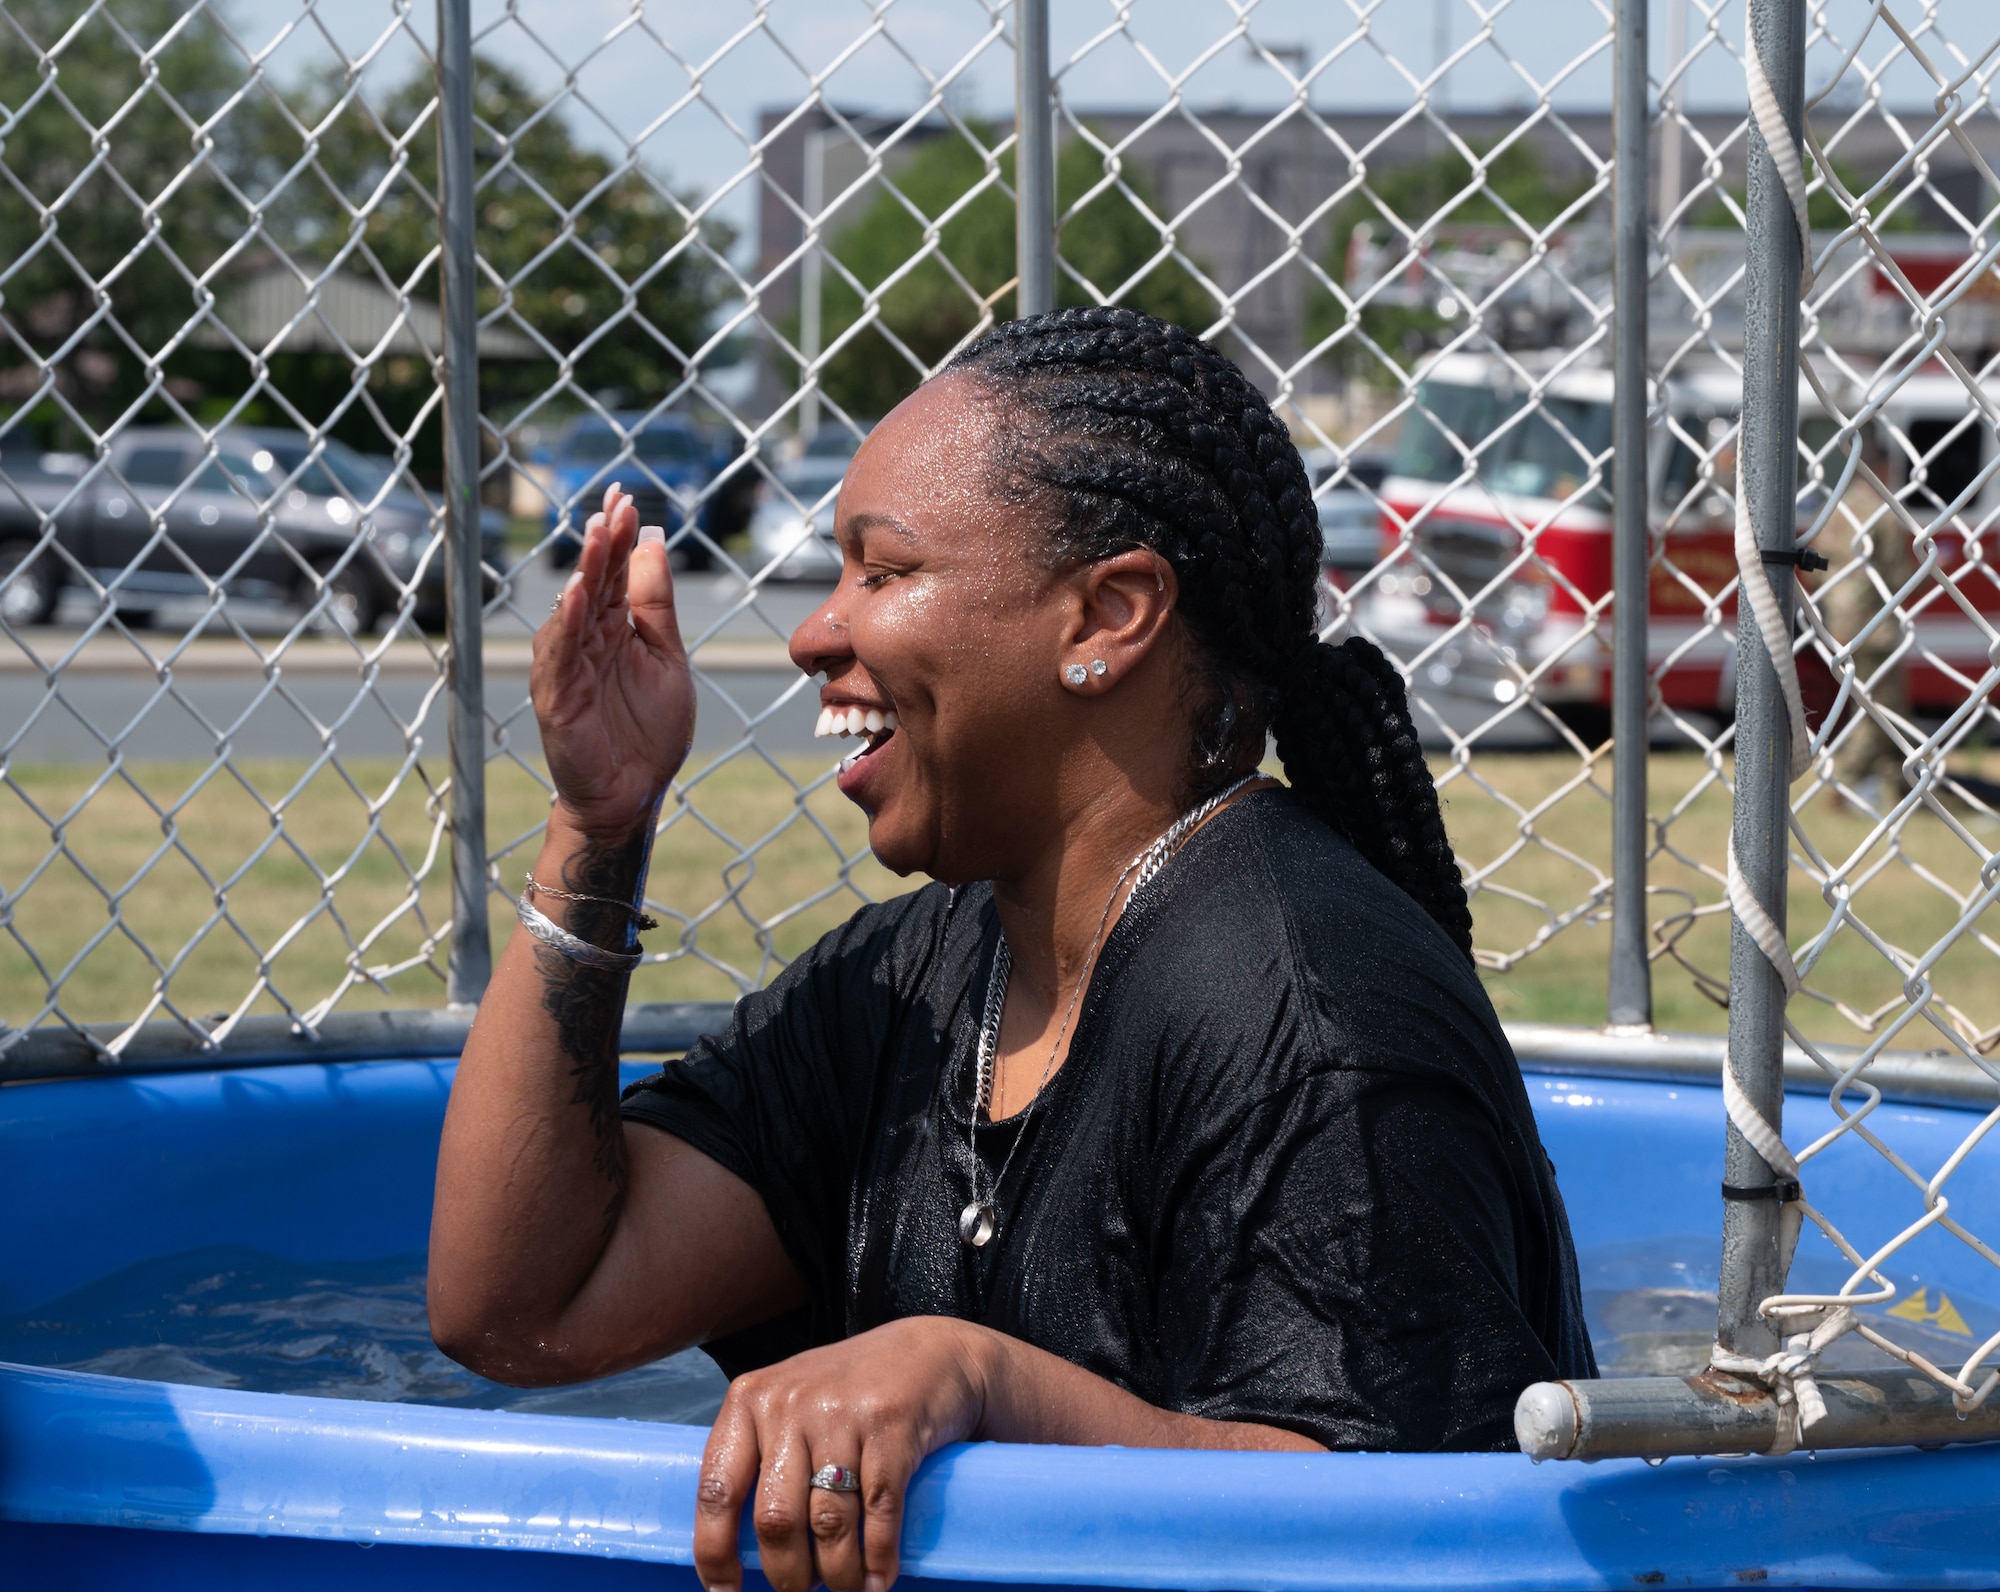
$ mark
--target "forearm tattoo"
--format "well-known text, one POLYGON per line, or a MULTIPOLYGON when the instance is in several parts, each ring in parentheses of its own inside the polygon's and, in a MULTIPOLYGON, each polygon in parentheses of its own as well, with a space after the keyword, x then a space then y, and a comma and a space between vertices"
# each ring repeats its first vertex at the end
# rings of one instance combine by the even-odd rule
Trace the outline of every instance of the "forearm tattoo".
MULTIPOLYGON (((594 1142, 594 1165, 612 1189, 604 1215, 607 1235, 621 1214, 628 1181, 618 1089, 619 1037, 630 973, 585 967, 550 947, 537 944, 534 956, 544 984, 542 1006, 555 1023, 557 1042, 576 1085, 570 1103, 587 1108, 594 1142)), ((571 892, 638 904, 653 830, 648 822, 624 842, 588 844, 570 857, 563 867, 563 887, 571 892)), ((619 907, 591 902, 563 902, 565 926, 586 941, 615 950, 635 949, 637 936, 634 918, 619 907)))

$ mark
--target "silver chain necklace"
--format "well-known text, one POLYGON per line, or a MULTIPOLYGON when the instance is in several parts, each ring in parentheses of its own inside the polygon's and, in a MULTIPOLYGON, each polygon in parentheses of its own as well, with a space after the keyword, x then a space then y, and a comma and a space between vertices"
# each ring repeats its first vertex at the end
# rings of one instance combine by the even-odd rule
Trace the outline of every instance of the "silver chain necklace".
POLYGON ((997 1045, 1011 968, 1011 951, 1003 931, 1000 936, 987 989, 975 1053, 976 1083, 968 1130, 973 1198, 962 1209, 957 1226, 962 1243, 981 1249, 997 1235, 997 1195, 1025 1133, 1028 1119, 1039 1105, 1055 1059, 1068 1032, 1122 887, 1136 873, 1127 907, 1158 874, 1190 832, 1260 774, 1244 776, 1184 815, 1121 871, 1111 891, 1033 1097, 1020 1114, 1019 1126, 989 1190, 982 1198, 976 1132, 980 1113, 990 1111, 997 1067, 997 1045))

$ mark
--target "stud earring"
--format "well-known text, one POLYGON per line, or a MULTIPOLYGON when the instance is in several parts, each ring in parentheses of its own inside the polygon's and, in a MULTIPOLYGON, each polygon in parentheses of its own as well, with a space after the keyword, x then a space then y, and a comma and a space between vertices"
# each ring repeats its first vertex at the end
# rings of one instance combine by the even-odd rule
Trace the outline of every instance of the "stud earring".
POLYGON ((1064 678, 1071 686, 1080 686, 1086 683, 1088 677, 1088 673, 1082 664, 1073 664, 1066 667, 1064 671, 1064 678))
POLYGON ((1105 661, 1101 659, 1093 659, 1089 667, 1090 673, 1095 676, 1101 678, 1106 675, 1108 667, 1105 661))

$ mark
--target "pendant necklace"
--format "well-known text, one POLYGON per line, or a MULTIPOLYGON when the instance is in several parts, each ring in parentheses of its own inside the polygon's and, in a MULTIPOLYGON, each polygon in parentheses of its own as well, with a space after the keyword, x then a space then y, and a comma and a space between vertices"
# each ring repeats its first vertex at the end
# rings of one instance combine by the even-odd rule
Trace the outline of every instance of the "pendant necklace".
POLYGON ((1029 1118, 1039 1105, 1055 1059, 1068 1032, 1106 932, 1111 913, 1127 880, 1134 879, 1128 905, 1153 880, 1190 832, 1243 787, 1262 776, 1253 771, 1182 816, 1121 871, 1111 891, 1033 1097, 1020 1114, 1019 1126, 998 1173, 983 1197, 980 1188, 981 1164, 975 1143, 979 1115, 991 1109, 997 1066, 997 1045, 1011 967, 1011 952, 1002 930, 989 979, 975 1053, 976 1079, 968 1130, 973 1196, 960 1212, 958 1230, 962 1243, 981 1249, 997 1234, 997 1195, 1025 1133, 1029 1118))

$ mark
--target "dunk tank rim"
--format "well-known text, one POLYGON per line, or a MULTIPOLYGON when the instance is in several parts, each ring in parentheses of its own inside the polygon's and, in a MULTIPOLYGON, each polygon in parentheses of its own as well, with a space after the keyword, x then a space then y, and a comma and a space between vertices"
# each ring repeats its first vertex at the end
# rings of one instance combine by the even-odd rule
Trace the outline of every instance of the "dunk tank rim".
MULTIPOLYGON (((972 1444, 935 1455, 912 1486, 904 1538, 905 1584, 1231 1589, 1738 1587, 1748 1584, 1908 1587, 1993 1585, 1990 1499, 2000 1487, 2000 1450, 1870 1451, 1807 1459, 1539 1465, 1513 1455, 1204 1454, 972 1444)), ((13 1585, 82 1588, 353 1586, 364 1574, 371 1588, 699 1586, 690 1567, 694 1485, 705 1432, 692 1427, 241 1393, 11 1368, 0 1371, 0 1425, 10 1457, 0 1487, 0 1565, 13 1585)))
MULTIPOLYGON (((914 1485, 904 1547, 912 1582, 1222 1588, 2000 1585, 2000 1447, 1877 1450, 1813 1457, 1536 1466, 1516 1455, 1252 1455, 1032 1448, 976 1444, 935 1456, 914 1485)), ((511 1587, 694 1583, 688 1550, 699 1428, 258 1394, 10 1367, 0 1371, 0 1576, 16 1586, 98 1587, 387 1585, 511 1587)), ((145 1259, 221 1242, 306 1262, 406 1253, 424 1242, 436 1141, 453 1064, 388 1060, 52 1082, 0 1088, 0 1202, 21 1216, 4 1239, 0 1311, 18 1312, 145 1259)), ((1717 1091, 1699 1082, 1595 1077, 1568 1062, 1527 1080, 1583 1252, 1671 1232, 1712 1233, 1720 1152, 1717 1091)), ((1974 1113, 1935 1101, 1899 1107, 1898 1132, 1957 1143, 1974 1113)), ((1826 1167, 1864 1201, 1886 1166, 1859 1156, 1826 1167)), ((1970 1299, 1972 1272, 1936 1280, 1970 1299)))

